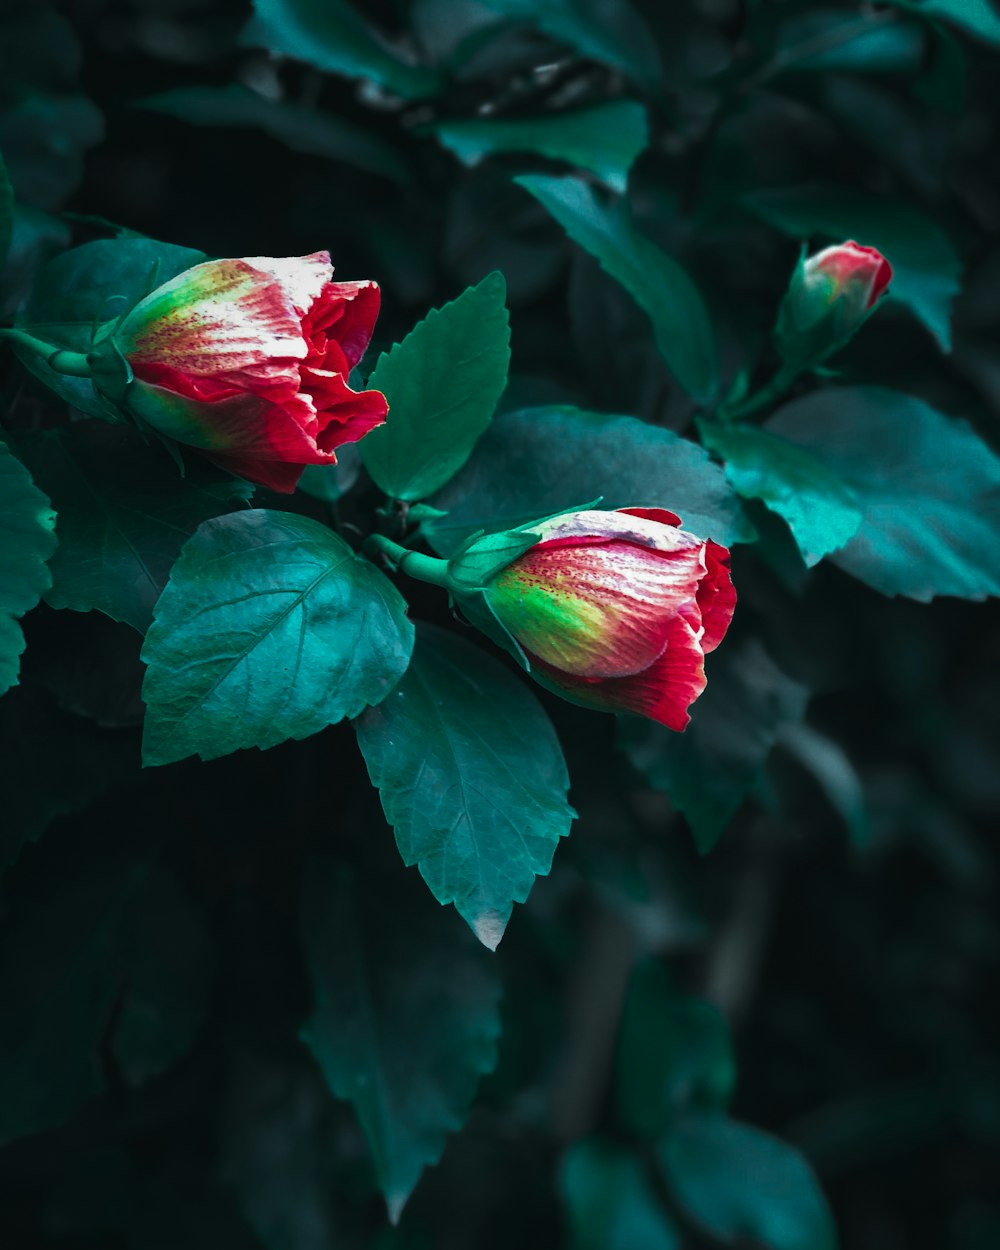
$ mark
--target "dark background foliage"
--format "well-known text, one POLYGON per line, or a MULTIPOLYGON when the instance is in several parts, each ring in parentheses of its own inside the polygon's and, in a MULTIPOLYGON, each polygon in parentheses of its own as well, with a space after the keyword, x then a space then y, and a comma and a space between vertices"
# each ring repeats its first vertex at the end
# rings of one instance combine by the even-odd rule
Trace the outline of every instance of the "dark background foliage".
MULTIPOLYGON (((815 1168, 849 1250, 991 1250, 1000 1243, 1000 1038, 997 1025, 1000 637, 995 603, 888 599, 827 562, 807 574, 779 521, 753 511, 763 541, 733 551, 741 605, 683 769, 725 813, 748 792, 714 849, 702 856, 656 762, 619 750, 613 721, 542 696, 566 751, 578 820, 493 957, 479 951, 452 908, 441 909, 399 856, 347 724, 269 750, 139 771, 139 633, 106 617, 41 607, 28 617, 22 683, 0 702, 4 856, 0 1009, 13 1023, 0 1074, 0 1244, 11 1247, 242 1249, 671 1246, 655 1219, 623 1194, 611 1158, 646 1159, 632 1132, 643 1080, 641 1039, 622 1055, 626 991, 636 1037, 658 1036, 654 994, 646 1016, 633 969, 667 968, 677 990, 716 1003, 731 1028, 738 1072, 731 1114, 795 1145, 815 1168), (480 1031, 447 1043, 490 1052, 497 973, 503 988, 498 1066, 392 1229, 355 1112, 323 1085, 323 1056, 299 1039, 318 999, 298 941, 305 925, 335 965, 351 939, 337 925, 350 908, 381 966, 393 1063, 421 1062, 419 1020, 453 1027, 420 977, 457 978, 483 1010, 480 1031), (707 703, 729 664, 746 675, 780 665, 779 699, 707 703), (582 1182, 565 1159, 581 1140, 601 1143, 582 1182), (410 969, 416 932, 441 956, 410 969)), ((559 401, 689 433, 693 403, 672 380, 642 311, 511 176, 565 170, 543 150, 494 155, 468 168, 436 137, 435 126, 469 117, 540 118, 624 98, 644 105, 650 138, 628 175, 634 221, 694 275, 716 321, 726 381, 745 365, 762 381, 774 367, 767 336, 801 241, 849 234, 909 256, 920 317, 901 299, 886 305, 835 363, 848 385, 888 384, 965 418, 995 447, 1000 386, 1000 174, 997 162, 999 18, 986 0, 932 0, 907 6, 725 0, 476 4, 466 0, 370 0, 356 9, 435 80, 374 82, 368 65, 340 74, 266 51, 267 38, 240 38, 250 14, 238 0, 8 0, 0 6, 0 143, 21 208, 2 298, 13 308, 40 255, 123 228, 221 256, 298 254, 329 247, 340 279, 378 278, 384 305, 367 366, 426 313, 498 268, 507 280, 513 366, 502 408, 559 401), (831 186, 866 206, 837 218, 831 186), (812 209, 789 208, 788 193, 813 188, 812 209)), ((65 409, 6 358, 3 411, 22 430, 59 424, 65 409)), ((749 1221, 744 1241, 693 1221, 664 1193, 683 1246, 808 1246, 749 1221)), ((365 480, 333 508, 343 526, 367 525, 378 493, 365 480)), ((414 616, 458 630, 436 589, 408 586, 414 616)), ((709 1200, 723 1210, 736 1183, 719 1174, 709 1200)), ((328 520, 324 503, 299 495, 292 508, 328 520)), ((699 1045, 700 1079, 726 1081, 699 1045)), ((347 1029, 352 1005, 332 995, 330 1009, 347 1029)))

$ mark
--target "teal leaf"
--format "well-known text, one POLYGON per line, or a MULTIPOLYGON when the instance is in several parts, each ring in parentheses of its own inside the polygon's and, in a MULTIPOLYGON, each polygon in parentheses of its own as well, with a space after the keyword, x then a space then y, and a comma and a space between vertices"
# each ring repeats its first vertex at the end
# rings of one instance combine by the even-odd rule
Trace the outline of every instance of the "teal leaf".
POLYGON ((718 387, 718 351, 708 310, 694 282, 681 266, 633 226, 624 202, 605 203, 578 178, 526 174, 514 180, 538 199, 572 239, 594 257, 604 270, 624 287, 651 319, 658 349, 678 382, 696 401, 709 402, 718 387))
POLYGON ((226 127, 259 130, 295 152, 341 162, 397 182, 406 182, 407 166, 395 149, 378 137, 342 117, 283 99, 270 99, 239 84, 232 83, 221 86, 178 87, 137 100, 135 106, 202 127, 226 127))
POLYGON ((358 446, 364 465, 378 486, 391 497, 411 501, 420 499, 440 488, 462 467, 489 422, 506 383, 509 360, 509 318, 505 303, 506 287, 502 274, 494 271, 453 301, 429 313, 400 343, 381 355, 368 381, 368 387, 385 393, 390 411, 385 424, 370 432, 358 446))
POLYGON ((13 233, 14 217, 14 195, 2 153, 0 153, 0 270, 4 265, 10 245, 13 233))
POLYGON ((680 1250, 680 1237, 655 1194, 639 1159, 619 1146, 598 1138, 588 1138, 574 1144, 563 1157, 559 1170, 558 1189, 566 1214, 569 1234, 567 1250, 647 1250, 680 1250))
POLYGON ((784 726, 779 736, 779 743, 804 769, 812 775, 832 807, 842 819, 854 848, 861 850, 869 845, 870 835, 869 814, 864 788, 856 770, 847 754, 839 744, 807 724, 803 722, 784 726))
MULTIPOLYGON (((42 270, 17 321, 41 339, 70 350, 88 352, 96 323, 116 317, 140 300, 151 289, 206 259, 202 252, 141 237, 130 236, 87 242, 54 258, 42 270)), ((91 416, 107 419, 106 406, 96 398, 91 380, 56 374, 44 361, 32 353, 15 349, 27 368, 68 403, 91 416)))
POLYGON ((40 597, 51 586, 51 574, 46 563, 56 549, 55 515, 46 496, 34 485, 27 469, 0 442, 0 695, 17 684, 24 639, 18 620, 38 603, 40 597))
POLYGON ((893 277, 887 298, 901 302, 926 326, 946 352, 950 350, 952 302, 959 291, 962 263, 952 239, 938 224, 911 203, 837 186, 814 185, 754 192, 744 197, 744 202, 751 211, 777 229, 798 240, 816 239, 838 242, 851 238, 863 245, 877 247, 893 265, 893 277))
POLYGON ((720 1241, 740 1246, 749 1238, 770 1250, 837 1250, 838 1240, 833 1219, 814 1173, 804 1158, 792 1147, 755 1128, 725 1118, 721 1113, 691 1114, 672 1128, 659 1147, 660 1164, 672 1196, 699 1225, 720 1241))
POLYGON ((144 633, 152 620, 154 607, 183 544, 201 522, 240 505, 252 495, 252 487, 192 455, 183 477, 163 446, 148 443, 134 430, 97 421, 79 421, 58 429, 21 438, 18 446, 26 461, 57 506, 59 547, 50 564, 52 583, 44 598, 51 607, 81 611, 97 610, 144 633))
POLYGON ((775 71, 861 71, 874 73, 911 72, 919 69, 925 53, 924 33, 919 22, 903 19, 888 11, 861 12, 830 8, 823 8, 795 14, 783 22, 777 31, 773 61, 775 71))
POLYGON ((525 685, 491 657, 452 633, 421 625, 411 665, 399 687, 376 708, 358 718, 358 741, 405 864, 416 865, 439 903, 453 903, 481 941, 493 950, 503 935, 514 902, 525 901, 537 875, 548 873, 559 838, 568 834, 574 813, 567 803, 568 776, 559 743, 544 710, 525 685))
POLYGON ((302 61, 326 72, 370 80, 407 99, 416 99, 435 94, 442 84, 441 76, 434 70, 412 63, 380 37, 347 0, 254 0, 254 18, 243 34, 241 42, 302 61))
POLYGON ((932 17, 937 17, 961 27, 964 31, 994 45, 1000 45, 1000 17, 990 0, 916 0, 907 6, 912 11, 932 17))
POLYGON ((425 896, 392 889, 393 879, 365 881, 330 859, 308 861, 303 877, 301 937, 314 994, 314 1008, 301 1033, 334 1096, 351 1102, 362 1126, 391 1220, 396 1223, 424 1168, 439 1161, 448 1135, 462 1127, 481 1078, 495 1067, 500 1030, 498 977, 492 961, 457 929, 451 915, 426 904, 425 896))
POLYGON ((806 689, 786 676, 755 640, 739 648, 725 645, 706 662, 708 686, 691 710, 691 722, 683 734, 676 734, 659 725, 636 718, 621 718, 619 741, 634 765, 654 788, 664 791, 687 820, 702 854, 712 849, 748 793, 758 781, 781 727, 802 717, 807 699, 806 689))
POLYGON ((466 467, 433 500, 447 515, 423 524, 430 541, 440 555, 450 555, 476 530, 502 530, 600 499, 599 507, 658 506, 677 512, 687 530, 727 545, 751 536, 739 503, 719 466, 712 463, 703 448, 663 428, 651 426, 632 417, 598 414, 564 406, 523 409, 498 416, 478 444, 466 467))
POLYGON ((615 1078, 618 1112, 624 1124, 639 1137, 658 1138, 678 1115, 697 1108, 725 1110, 734 1091, 736 1070, 729 1029, 715 1005, 677 992, 663 963, 650 957, 636 966, 631 977, 622 1016, 616 1053, 615 1078))
POLYGON ((345 444, 336 449, 337 461, 334 465, 306 465, 299 480, 297 489, 326 503, 334 503, 348 493, 357 481, 361 472, 361 462, 358 446, 354 444, 345 444))
POLYGON ((807 450, 850 486, 863 512, 859 533, 831 559, 843 569, 886 595, 904 595, 923 602, 944 594, 975 600, 1000 594, 1000 548, 995 541, 1000 523, 1000 460, 964 420, 946 416, 911 395, 876 387, 824 389, 784 407, 767 422, 767 429, 807 450))
POLYGON ((614 191, 624 192, 629 169, 648 141, 647 116, 642 104, 631 100, 616 100, 576 110, 528 118, 480 118, 439 122, 432 129, 438 140, 468 166, 474 165, 490 154, 512 152, 529 152, 568 162, 593 173, 614 191))
POLYGON ((583 56, 618 69, 639 82, 662 90, 663 68, 654 37, 643 19, 628 0, 485 0, 487 7, 504 17, 532 22, 552 37, 566 43, 583 56))
POLYGON ((147 706, 143 745, 145 764, 163 764, 197 754, 208 760, 242 748, 268 748, 288 739, 302 739, 381 700, 403 675, 412 649, 413 629, 405 614, 405 602, 386 577, 329 529, 305 517, 257 509, 206 521, 186 544, 158 603, 141 655, 148 666, 142 692, 147 706))
POLYGON ((840 548, 854 536, 861 523, 861 512, 849 487, 821 461, 788 441, 750 425, 720 425, 699 421, 699 430, 705 447, 722 458, 727 479, 741 497, 759 499, 788 523, 807 566, 812 567, 827 554, 840 548))

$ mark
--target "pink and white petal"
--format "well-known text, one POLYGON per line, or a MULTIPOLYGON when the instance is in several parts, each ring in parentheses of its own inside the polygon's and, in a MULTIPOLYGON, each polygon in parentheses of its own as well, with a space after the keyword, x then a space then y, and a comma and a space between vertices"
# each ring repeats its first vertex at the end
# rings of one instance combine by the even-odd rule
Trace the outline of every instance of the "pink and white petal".
POLYGON ((308 350, 296 308, 279 281, 242 260, 219 260, 196 265, 155 290, 128 315, 119 331, 121 346, 137 375, 143 378, 145 367, 166 367, 177 372, 199 376, 232 373, 276 358, 305 359, 308 350))
MULTIPOLYGON (((648 549, 671 553, 681 550, 696 549, 701 546, 701 540, 676 527, 674 521, 667 522, 642 514, 637 510, 618 510, 614 511, 586 510, 552 518, 532 528, 540 535, 539 547, 562 546, 578 542, 585 544, 598 542, 625 541, 648 549)), ((673 518, 674 514, 663 512, 664 516, 673 518)))
POLYGON ((730 553, 728 549, 710 540, 706 542, 705 553, 706 572, 698 586, 697 602, 704 631, 702 646, 706 653, 713 651, 724 638, 733 617, 737 598, 730 571, 730 553))
POLYGON ((322 250, 302 257, 242 257, 243 262, 260 272, 265 273, 279 282, 292 305, 301 316, 305 315, 313 306, 325 287, 329 285, 334 271, 328 251, 322 250))
POLYGON ((625 541, 571 546, 541 544, 533 547, 507 566, 494 580, 487 593, 496 616, 525 649, 562 672, 591 677, 622 677, 640 672, 662 653, 671 620, 684 605, 693 603, 703 567, 699 545, 667 556, 625 541))

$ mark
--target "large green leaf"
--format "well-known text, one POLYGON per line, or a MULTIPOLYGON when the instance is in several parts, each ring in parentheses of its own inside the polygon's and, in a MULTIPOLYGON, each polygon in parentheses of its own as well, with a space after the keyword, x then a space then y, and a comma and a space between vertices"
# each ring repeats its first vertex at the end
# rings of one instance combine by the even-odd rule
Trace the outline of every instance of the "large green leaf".
POLYGON ((439 1160, 448 1134, 462 1127, 481 1077, 495 1066, 500 1026, 499 1007, 500 987, 492 961, 457 929, 451 916, 394 887, 393 879, 364 881, 331 860, 312 860, 305 865, 301 930, 316 1005, 301 1033, 335 1096, 352 1102, 366 1137, 391 1220, 396 1221, 425 1167, 439 1160))
POLYGON ((757 642, 738 647, 724 646, 707 661, 708 687, 692 709, 690 726, 680 735, 654 723, 633 718, 621 719, 619 741, 636 767, 655 788, 663 790, 688 821, 699 849, 705 854, 715 844, 758 778, 783 724, 802 718, 807 697, 806 689, 786 676, 757 642))
POLYGON ((0 270, 3 267, 12 238, 14 217, 14 198, 13 191, 2 154, 0 152, 0 270))
POLYGON ((569 162, 592 172, 615 191, 625 191, 629 168, 648 142, 646 110, 637 101, 617 100, 582 109, 528 118, 503 119, 483 118, 438 122, 433 129, 437 138, 467 165, 473 165, 489 154, 509 152, 530 152, 569 162))
POLYGON ((393 147, 375 135, 336 115, 281 99, 270 99, 239 84, 232 83, 221 86, 178 87, 138 100, 136 106, 200 126, 250 128, 259 130, 296 152, 323 157, 401 182, 407 178, 406 164, 393 147))
POLYGON ((566 406, 524 409, 498 416, 480 441, 466 466, 433 501, 449 514, 424 525, 432 545, 441 555, 450 555, 470 533, 481 529, 498 530, 600 499, 600 507, 657 506, 676 511, 688 530, 727 545, 750 536, 739 502, 720 469, 700 446, 663 428, 651 426, 631 417, 597 414, 566 406))
POLYGON ((659 1136, 678 1115, 695 1108, 726 1109, 735 1086, 736 1070, 729 1030, 718 1009, 709 1003, 680 994, 674 986, 662 962, 648 958, 633 970, 621 1022, 615 1065, 618 1112, 625 1124, 638 1135, 651 1138, 659 1136))
POLYGON ((568 1250, 677 1250, 681 1244, 679 1236, 654 1192, 638 1158, 616 1145, 598 1138, 587 1138, 573 1145, 561 1161, 558 1186, 566 1213, 569 1233, 568 1250))
POLYGON ((849 487, 821 461, 790 442, 752 426, 744 425, 722 425, 701 421, 699 428, 704 445, 723 459, 727 479, 742 497, 759 499, 787 522, 807 565, 811 567, 826 555, 842 547, 857 531, 861 523, 861 512, 849 487))
POLYGON ((417 866, 439 902, 454 904, 483 944, 495 949, 511 916, 513 902, 524 902, 537 875, 548 873, 559 838, 568 834, 574 813, 565 800, 569 781, 559 744, 548 718, 530 690, 494 659, 455 635, 421 625, 411 665, 399 687, 381 704, 356 722, 359 744, 405 863, 417 866))
POLYGON ((405 616, 405 602, 385 576, 329 529, 305 517, 265 510, 229 514, 204 523, 184 547, 158 604, 141 654, 148 666, 142 693, 147 706, 143 747, 145 764, 164 764, 196 753, 207 760, 246 747, 269 748, 289 738, 301 739, 382 699, 403 675, 412 648, 413 628, 405 616))
POLYGON ((921 24, 914 20, 899 19, 897 15, 879 11, 859 13, 848 9, 821 8, 792 14, 777 29, 772 60, 773 72, 801 71, 813 73, 820 71, 914 72, 919 69, 925 54, 925 39, 921 24))
POLYGON ((132 429, 88 420, 22 439, 18 445, 25 460, 57 506, 59 547, 50 564, 53 584, 44 597, 51 607, 82 611, 97 610, 144 633, 153 618, 153 607, 185 542, 201 522, 239 505, 251 496, 253 488, 192 455, 183 477, 164 447, 148 443, 132 429))
MULTIPOLYGON (((115 317, 141 299, 149 290, 206 259, 202 252, 141 237, 131 236, 92 241, 63 253, 48 263, 42 270, 17 323, 29 328, 36 336, 70 350, 88 352, 96 323, 115 317)), ((18 350, 21 360, 37 377, 69 403, 92 416, 107 418, 107 407, 96 398, 90 379, 59 375, 34 353, 18 350)))
POLYGON ((708 402, 718 386, 718 365, 716 341, 708 311, 694 282, 681 266, 633 226, 623 201, 604 203, 593 190, 577 178, 526 174, 514 180, 537 198, 573 240, 598 260, 603 269, 626 289, 652 321, 657 345, 666 363, 682 387, 698 401, 708 402))
POLYGON ((951 349, 951 303, 960 290, 962 262, 950 235, 912 203, 837 186, 813 185, 753 192, 743 198, 747 206, 769 224, 796 239, 853 240, 879 249, 894 267, 889 297, 905 304, 930 331, 946 351, 951 349))
POLYGON ((723 1243, 743 1246, 748 1237, 768 1250, 836 1250, 838 1240, 833 1220, 815 1176, 805 1159, 792 1147, 748 1125, 729 1120, 719 1113, 692 1114, 673 1128, 661 1144, 659 1154, 664 1176, 673 1196, 696 1222, 723 1243))
POLYGON ((34 485, 27 469, 0 442, 0 695, 18 682, 19 658, 24 648, 24 638, 17 620, 38 603, 40 596, 51 586, 51 574, 46 563, 56 549, 57 540, 54 532, 56 517, 46 496, 34 485))
POLYGON ((839 566, 881 592, 926 601, 942 594, 977 600, 1000 593, 1000 550, 995 539, 1000 527, 1000 460, 963 420, 945 416, 915 397, 883 388, 859 387, 821 390, 782 408, 766 425, 770 431, 806 449, 851 487, 864 515, 857 535, 832 558, 839 566))
POLYGON ((994 45, 1000 45, 1000 15, 990 0, 914 0, 905 6, 915 12, 941 18, 961 27, 966 31, 994 45))
POLYGON ((637 80, 658 88, 662 87, 662 65, 652 34, 629 0, 484 0, 488 7, 503 16, 535 23, 548 34, 568 44, 584 56, 619 69, 637 80))
POLYGON ((434 94, 441 85, 441 77, 436 71, 410 63, 386 43, 361 17, 357 9, 347 0, 254 0, 255 17, 242 35, 242 42, 251 46, 263 46, 273 52, 303 61, 323 71, 372 80, 404 98, 418 98, 434 94))
POLYGON ((445 484, 464 463, 487 426, 506 383, 509 360, 509 320, 505 302, 506 286, 502 275, 495 270, 452 302, 432 311, 402 341, 380 357, 367 385, 386 394, 390 406, 386 424, 370 432, 359 445, 362 461, 377 485, 392 497, 410 501, 424 498, 445 484))

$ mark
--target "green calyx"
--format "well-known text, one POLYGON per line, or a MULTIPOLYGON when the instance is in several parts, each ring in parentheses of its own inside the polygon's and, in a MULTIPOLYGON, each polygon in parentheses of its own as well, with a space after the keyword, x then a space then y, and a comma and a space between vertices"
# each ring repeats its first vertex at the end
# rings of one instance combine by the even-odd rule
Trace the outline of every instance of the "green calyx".
POLYGON ((806 249, 804 245, 780 307, 773 334, 776 350, 784 362, 783 373, 789 378, 818 365, 846 345, 858 331, 877 306, 866 307, 866 293, 847 290, 837 290, 832 279, 826 275, 810 274, 807 268, 806 249))

